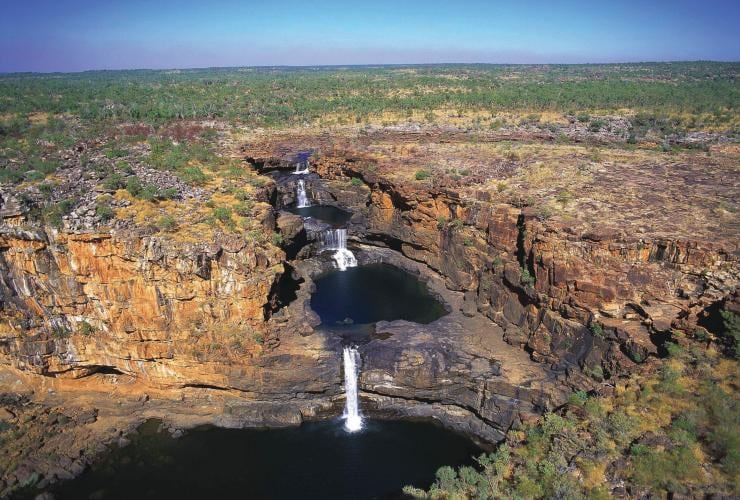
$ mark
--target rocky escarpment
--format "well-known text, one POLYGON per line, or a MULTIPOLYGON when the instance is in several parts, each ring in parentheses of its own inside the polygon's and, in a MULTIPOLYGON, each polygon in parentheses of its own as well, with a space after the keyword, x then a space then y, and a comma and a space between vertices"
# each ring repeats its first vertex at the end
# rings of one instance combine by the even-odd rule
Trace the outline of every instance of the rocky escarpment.
POLYGON ((256 246, 239 237, 228 237, 210 244, 189 247, 166 242, 155 236, 107 233, 66 233, 23 230, 5 225, 0 233, 0 260, 3 298, 2 351, 3 364, 24 371, 52 377, 83 377, 100 371, 126 374, 145 384, 168 387, 203 386, 239 391, 250 397, 290 398, 301 392, 321 392, 336 383, 338 368, 321 338, 284 335, 280 340, 266 328, 265 319, 273 287, 283 270, 283 253, 274 247, 256 246))
MULTIPOLYGON (((392 248, 442 274, 449 289, 464 292, 466 304, 489 317, 503 328, 506 341, 527 350, 532 358, 568 372, 575 386, 584 386, 627 371, 650 356, 662 356, 662 345, 674 328, 692 331, 714 305, 728 298, 738 286, 737 249, 732 243, 673 237, 633 238, 627 230, 607 224, 596 226, 573 220, 571 225, 558 220, 548 220, 532 208, 505 203, 487 190, 467 192, 395 182, 379 174, 373 160, 337 151, 322 155, 314 168, 326 180, 324 197, 355 210, 349 236, 360 242, 392 248)), ((253 161, 257 167, 277 164, 268 160, 253 161)))
MULTIPOLYGON (((632 239, 625 230, 547 219, 531 207, 498 198, 488 190, 457 190, 399 181, 380 174, 372 160, 336 152, 320 156, 304 180, 311 199, 351 210, 350 241, 361 262, 389 261, 422 277, 449 308, 450 314, 426 326, 400 322, 378 323, 371 340, 360 348, 363 360, 361 386, 363 405, 382 414, 431 417, 488 441, 496 441, 512 426, 563 403, 571 389, 605 389, 598 382, 627 372, 648 357, 662 355, 661 347, 673 328, 692 329, 719 303, 726 304, 737 285, 736 249, 726 243, 664 237, 632 239)), ((320 228, 284 211, 266 219, 267 230, 279 229, 285 253, 273 245, 233 234, 198 244, 180 244, 144 228, 75 232, 23 225, 22 215, 15 214, 0 230, 0 263, 3 316, 0 326, 0 382, 38 393, 54 388, 54 403, 70 404, 69 396, 87 390, 97 408, 107 390, 115 390, 134 421, 150 416, 173 420, 200 407, 197 422, 231 426, 296 424, 325 410, 335 415, 341 399, 340 338, 322 327, 310 307, 313 276, 325 269, 312 242, 320 228), (286 279, 299 285, 287 303, 279 295, 286 279), (136 406, 144 393, 146 405, 136 406)), ((294 202, 296 176, 288 175, 268 197, 277 209, 294 202)), ((252 160, 261 169, 293 169, 291 162, 252 160)))

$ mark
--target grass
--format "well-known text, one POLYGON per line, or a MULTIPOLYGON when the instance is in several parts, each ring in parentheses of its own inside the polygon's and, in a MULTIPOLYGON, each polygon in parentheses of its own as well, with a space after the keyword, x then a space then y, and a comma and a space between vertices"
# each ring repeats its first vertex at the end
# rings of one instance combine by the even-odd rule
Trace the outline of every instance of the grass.
POLYGON ((670 359, 645 367, 645 373, 634 373, 628 380, 618 381, 612 396, 592 396, 584 392, 574 392, 565 408, 555 413, 548 413, 535 422, 525 424, 522 429, 509 431, 505 441, 495 452, 478 457, 478 467, 455 469, 446 467, 439 470, 434 485, 427 491, 408 487, 403 491, 419 498, 493 498, 518 496, 525 498, 610 498, 604 484, 624 481, 632 495, 648 494, 659 498, 674 493, 698 498, 705 495, 736 496, 740 493, 737 471, 740 464, 740 419, 737 390, 739 372, 736 360, 722 356, 712 347, 683 339, 681 349, 673 349, 670 359))

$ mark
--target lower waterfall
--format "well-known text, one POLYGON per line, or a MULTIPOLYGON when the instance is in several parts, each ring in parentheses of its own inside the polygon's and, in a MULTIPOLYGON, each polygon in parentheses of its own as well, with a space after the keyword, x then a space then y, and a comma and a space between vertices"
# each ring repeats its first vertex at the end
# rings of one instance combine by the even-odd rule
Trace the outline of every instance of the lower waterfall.
POLYGON ((334 250, 333 259, 338 269, 343 271, 350 267, 357 267, 357 261, 353 253, 346 248, 347 234, 347 229, 335 229, 325 231, 321 233, 321 241, 324 249, 330 250, 334 250))
POLYGON ((359 411, 358 384, 360 357, 359 352, 355 346, 348 346, 343 348, 344 376, 344 381, 346 397, 345 409, 343 417, 345 420, 345 429, 349 432, 355 432, 361 430, 363 426, 363 420, 359 411))

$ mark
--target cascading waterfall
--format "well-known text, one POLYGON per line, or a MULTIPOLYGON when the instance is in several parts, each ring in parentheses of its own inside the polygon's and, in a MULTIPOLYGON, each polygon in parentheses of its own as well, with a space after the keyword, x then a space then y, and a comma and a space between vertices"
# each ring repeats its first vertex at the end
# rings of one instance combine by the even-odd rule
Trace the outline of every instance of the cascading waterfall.
POLYGON ((297 208, 305 208, 311 206, 311 204, 306 191, 304 179, 300 179, 297 183, 296 192, 297 204, 297 208))
POLYGON ((363 426, 363 420, 359 411, 358 382, 360 359, 360 354, 356 347, 352 346, 348 346, 343 348, 344 376, 344 380, 346 399, 345 408, 343 416, 345 420, 345 429, 349 432, 355 432, 361 430, 363 426))
POLYGON ((357 261, 353 253, 346 248, 347 234, 347 229, 333 229, 321 232, 321 239, 324 249, 329 250, 334 250, 333 259, 338 269, 343 271, 350 267, 357 267, 357 261))
POLYGON ((304 162, 297 162, 295 171, 292 173, 297 174, 305 174, 309 173, 309 161, 307 160, 304 162))

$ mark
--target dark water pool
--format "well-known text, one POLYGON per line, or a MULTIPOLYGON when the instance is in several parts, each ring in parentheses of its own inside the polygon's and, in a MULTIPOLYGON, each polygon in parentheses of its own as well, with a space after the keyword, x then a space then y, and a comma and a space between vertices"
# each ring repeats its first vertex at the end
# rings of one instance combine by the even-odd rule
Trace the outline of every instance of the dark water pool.
POLYGON ((426 324, 431 322, 446 314, 446 308, 429 293, 426 285, 407 272, 388 264, 371 264, 340 271, 331 271, 315 279, 316 290, 311 296, 311 307, 320 317, 324 326, 332 326, 342 323, 348 318, 355 324, 372 323, 383 320, 389 321, 400 319, 426 324))
POLYGON ((171 438, 167 432, 157 432, 158 422, 146 423, 129 446, 115 451, 107 458, 76 479, 60 484, 53 492, 56 499, 182 499, 201 498, 288 499, 344 499, 401 498, 401 487, 407 484, 429 487, 439 466, 468 464, 481 451, 466 438, 426 422, 369 420, 362 432, 347 435, 340 422, 332 421, 306 423, 297 428, 265 430, 197 429, 178 439, 171 438))
POLYGON ((314 206, 306 207, 303 208, 291 207, 286 208, 287 211, 304 217, 310 217, 329 224, 335 227, 344 226, 350 219, 352 214, 346 211, 336 207, 327 205, 318 205, 314 206))

